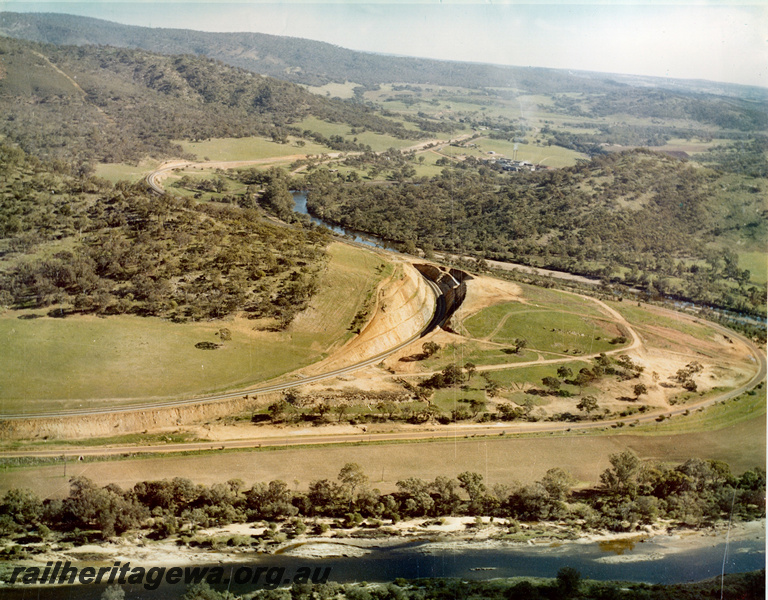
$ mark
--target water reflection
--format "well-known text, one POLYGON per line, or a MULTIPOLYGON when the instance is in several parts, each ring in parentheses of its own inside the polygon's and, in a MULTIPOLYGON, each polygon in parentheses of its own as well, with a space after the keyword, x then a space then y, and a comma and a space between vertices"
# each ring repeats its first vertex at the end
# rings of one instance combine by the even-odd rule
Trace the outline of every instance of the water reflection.
POLYGON ((294 201, 294 210, 299 213, 308 215, 313 223, 324 226, 334 232, 344 236, 355 242, 361 243, 373 247, 388 249, 394 249, 393 244, 376 236, 351 229, 341 227, 309 214, 307 208, 307 199, 306 192, 302 191, 291 191, 294 201))

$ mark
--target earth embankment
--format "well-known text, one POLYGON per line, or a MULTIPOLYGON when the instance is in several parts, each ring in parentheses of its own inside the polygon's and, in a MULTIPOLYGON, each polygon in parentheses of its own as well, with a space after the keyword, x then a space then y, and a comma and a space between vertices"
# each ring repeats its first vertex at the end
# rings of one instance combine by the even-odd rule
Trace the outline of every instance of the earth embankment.
MULTIPOLYGON (((113 436, 140 432, 169 430, 181 426, 203 423, 223 417, 257 410, 281 397, 281 392, 259 393, 258 389, 243 390, 243 396, 164 407, 147 406, 131 410, 110 413, 65 415, 0 421, 0 439, 46 439, 55 440, 113 436)), ((377 356, 419 334, 431 318, 434 307, 434 296, 424 278, 408 263, 399 265, 394 275, 375 290, 375 297, 371 299, 371 317, 358 335, 327 359, 301 370, 302 377, 314 376, 354 365, 377 356)))
POLYGON ((390 280, 383 283, 376 291, 376 297, 372 301, 371 317, 361 330, 359 334, 328 359, 302 371, 308 375, 335 370, 367 360, 401 344, 420 333, 429 322, 433 315, 435 304, 435 296, 424 278, 410 263, 403 263, 390 280))
POLYGON ((90 415, 68 415, 57 417, 43 417, 0 421, 0 439, 11 440, 46 440, 84 439, 152 431, 168 431, 180 426, 209 421, 231 415, 254 411, 280 398, 280 393, 249 395, 244 393, 242 397, 224 399, 195 404, 161 407, 143 407, 139 409, 90 415))

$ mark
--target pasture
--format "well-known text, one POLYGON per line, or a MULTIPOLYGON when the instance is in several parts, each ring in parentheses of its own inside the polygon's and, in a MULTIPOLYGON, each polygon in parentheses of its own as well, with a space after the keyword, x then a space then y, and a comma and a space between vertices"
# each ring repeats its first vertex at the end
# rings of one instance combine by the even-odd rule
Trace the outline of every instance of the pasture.
MULTIPOLYGON (((369 145, 373 151, 384 151, 390 148, 403 149, 414 145, 418 142, 415 140, 404 140, 388 135, 365 131, 353 134, 348 125, 338 124, 324 121, 314 117, 309 117, 296 124, 297 127, 319 133, 326 137, 334 135, 338 135, 350 141, 354 141, 356 138, 357 143, 369 145)), ((325 152, 329 152, 326 148, 325 152)))
POLYGON ((543 309, 532 309, 528 311, 519 311, 516 304, 512 304, 513 310, 503 315, 489 332, 487 327, 475 327, 476 321, 482 321, 485 326, 489 322, 482 313, 464 320, 464 325, 472 336, 503 344, 514 344, 515 339, 526 339, 529 348, 546 352, 581 354, 592 354, 611 350, 618 347, 610 341, 622 334, 617 325, 579 315, 543 309))
POLYGON ((596 303, 576 295, 530 286, 521 286, 523 293, 523 302, 509 302, 486 307, 462 320, 460 328, 472 338, 503 345, 514 346, 517 339, 526 340, 525 350, 559 354, 586 355, 618 349, 623 343, 615 340, 625 333, 612 319, 608 319, 596 303))
POLYGON ((3 342, 3 371, 0 377, 0 412, 14 413, 107 406, 168 398, 191 397, 266 381, 324 358, 329 348, 344 342, 351 334, 347 328, 369 291, 392 270, 378 256, 368 251, 333 243, 329 249, 330 259, 310 308, 312 318, 299 317, 287 330, 280 332, 260 331, 256 322, 241 318, 217 321, 180 324, 158 319, 123 315, 104 318, 89 316, 49 317, 44 311, 8 311, 0 317, 0 338, 3 342), (202 350, 195 347, 198 342, 222 343, 217 350, 202 350), (232 333, 230 340, 221 341, 217 334, 224 327, 232 333))
POLYGON ((45 497, 64 497, 69 493, 68 477, 83 475, 103 486, 113 482, 126 489, 141 481, 183 477, 202 484, 220 483, 239 477, 249 485, 258 481, 282 480, 299 489, 306 489, 310 482, 325 478, 335 481, 342 466, 349 462, 359 463, 369 477, 371 486, 388 493, 396 490, 396 482, 417 475, 420 479, 431 480, 440 475, 454 477, 464 471, 474 471, 484 476, 486 484, 522 482, 531 483, 539 479, 552 467, 560 467, 572 473, 580 485, 596 485, 601 472, 609 467, 609 455, 631 448, 643 460, 678 463, 693 457, 726 461, 736 474, 757 466, 765 466, 765 418, 760 417, 705 431, 676 434, 668 429, 676 419, 653 426, 653 431, 639 435, 629 428, 621 432, 559 433, 522 436, 503 436, 503 427, 492 437, 468 437, 458 429, 453 439, 413 442, 326 445, 295 448, 203 453, 190 456, 165 455, 161 457, 14 469, 4 472, 0 484, 0 491, 15 488, 28 488, 45 497), (747 445, 733 443, 740 438, 752 441, 747 445))
MULTIPOLYGON (((574 373, 578 373, 581 368, 588 368, 592 366, 589 362, 583 361, 570 361, 561 363, 529 366, 492 371, 488 373, 489 377, 503 387, 519 391, 528 384, 540 388, 544 387, 541 382, 544 377, 556 376, 558 368, 564 366, 570 369, 574 373)), ((578 387, 566 384, 562 384, 562 388, 574 393, 578 392, 578 387)))
POLYGON ((108 163, 110 164, 100 163, 95 166, 95 175, 114 183, 121 181, 137 182, 141 180, 151 171, 155 169, 160 165, 160 161, 146 160, 137 165, 133 165, 122 163, 108 163))
POLYGON ((254 137, 245 138, 236 138, 212 139, 200 142, 194 142, 182 141, 178 142, 186 152, 196 155, 199 160, 210 161, 240 161, 257 160, 270 158, 289 157, 294 155, 317 154, 329 152, 329 148, 306 140, 303 146, 297 145, 297 140, 289 138, 289 143, 281 144, 266 138, 254 137))
POLYGON ((620 313, 633 324, 640 326, 652 326, 656 328, 662 328, 685 334, 702 341, 711 340, 717 333, 704 322, 700 323, 695 322, 692 317, 676 317, 667 312, 666 313, 656 310, 650 306, 640 306, 627 302, 609 302, 607 303, 620 313))
POLYGON ((477 340, 472 340, 464 343, 454 342, 444 346, 430 358, 417 362, 419 370, 430 372, 442 369, 448 364, 464 365, 469 362, 478 366, 533 361, 539 357, 538 353, 527 349, 516 352, 509 346, 503 346, 499 344, 488 343, 477 340))
POLYGON ((332 98, 349 99, 354 97, 354 88, 360 84, 348 81, 343 84, 334 82, 328 83, 322 86, 305 86, 309 91, 315 94, 332 98))
POLYGON ((487 152, 492 151, 499 155, 512 159, 515 156, 517 160, 530 162, 537 165, 560 168, 575 165, 577 160, 586 156, 578 152, 555 145, 541 145, 529 143, 516 143, 506 140, 496 140, 488 138, 482 138, 475 141, 479 150, 487 155, 487 152))
POLYGON ((750 279, 752 283, 763 285, 768 281, 768 255, 764 252, 739 252, 739 268, 750 270, 750 279))
POLYGON ((501 157, 530 162, 534 164, 550 167, 563 167, 575 165, 578 158, 584 158, 583 154, 557 146, 540 145, 528 143, 516 143, 505 140, 495 140, 487 138, 476 138, 464 146, 449 146, 440 151, 447 156, 455 157, 470 156, 484 160, 501 157), (519 147, 515 153, 515 146, 519 147))

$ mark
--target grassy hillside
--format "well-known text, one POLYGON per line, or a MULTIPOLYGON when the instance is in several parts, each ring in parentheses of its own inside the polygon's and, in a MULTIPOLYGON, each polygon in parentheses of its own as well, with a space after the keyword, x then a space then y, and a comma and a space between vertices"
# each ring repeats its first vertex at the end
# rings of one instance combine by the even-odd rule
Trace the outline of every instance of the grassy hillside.
POLYGON ((141 318, 130 314, 101 318, 81 313, 58 319, 43 310, 6 311, 0 318, 0 337, 4 344, 4 369, 0 379, 0 412, 36 412, 65 408, 117 404, 128 401, 186 396, 223 390, 267 380, 324 358, 326 352, 351 336, 349 325, 378 278, 371 275, 381 262, 379 257, 361 249, 335 244, 330 247, 326 267, 318 278, 318 291, 310 302, 317 319, 300 319, 284 331, 263 331, 258 322, 240 316, 182 324, 156 318, 141 318), (215 351, 199 348, 201 341, 219 345, 215 351))
POLYGON ((252 191, 250 208, 222 202, 201 202, 151 194, 141 185, 110 182, 67 169, 61 162, 53 167, 17 148, 0 143, 0 336, 3 340, 5 362, 0 397, 5 411, 41 410, 84 405, 97 398, 118 402, 128 399, 191 396, 267 380, 316 361, 351 336, 350 324, 385 271, 379 256, 356 248, 331 244, 325 229, 279 226, 267 221, 252 191), (294 320, 296 315, 311 305, 313 318, 294 320), (30 407, 29 397, 41 401, 30 407))

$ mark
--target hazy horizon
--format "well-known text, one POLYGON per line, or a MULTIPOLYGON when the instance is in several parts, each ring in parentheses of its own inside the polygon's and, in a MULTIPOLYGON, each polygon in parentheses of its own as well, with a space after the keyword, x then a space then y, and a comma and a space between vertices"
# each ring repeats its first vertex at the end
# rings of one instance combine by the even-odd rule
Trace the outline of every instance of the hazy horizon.
POLYGON ((404 3, 400 2, 248 2, 68 2, 0 2, 0 11, 57 13, 92 17, 129 25, 217 32, 253 32, 318 40, 353 50, 382 54, 512 66, 527 66, 732 83, 768 88, 768 5, 731 2, 705 2, 661 4, 648 0, 641 4, 607 3, 577 4, 566 1, 555 4, 482 3, 477 1, 404 3))

